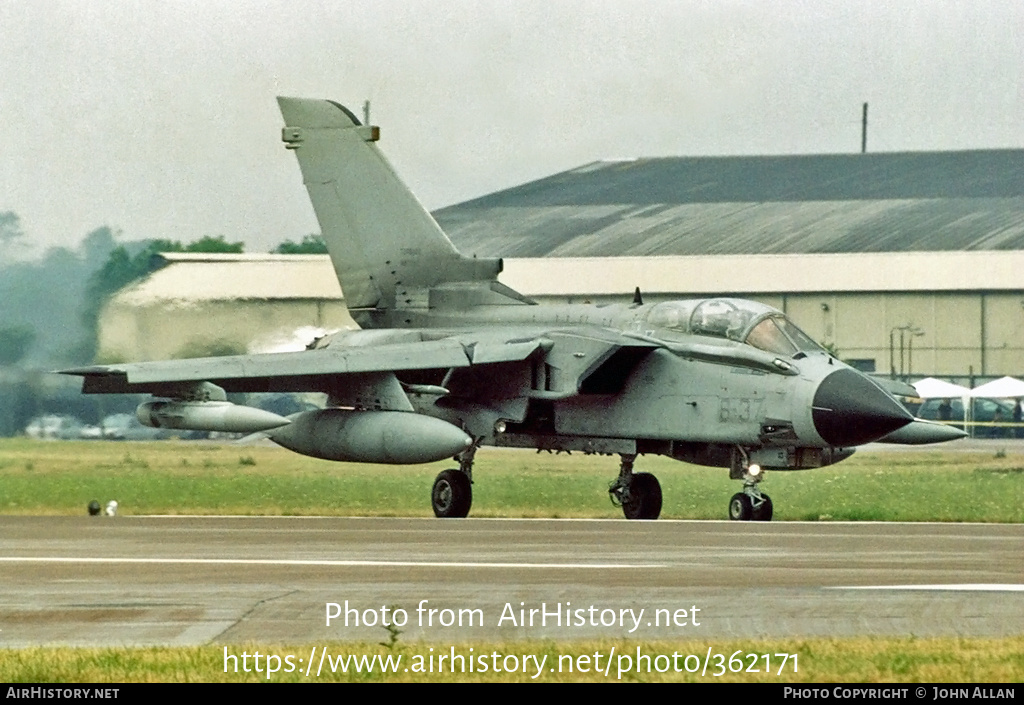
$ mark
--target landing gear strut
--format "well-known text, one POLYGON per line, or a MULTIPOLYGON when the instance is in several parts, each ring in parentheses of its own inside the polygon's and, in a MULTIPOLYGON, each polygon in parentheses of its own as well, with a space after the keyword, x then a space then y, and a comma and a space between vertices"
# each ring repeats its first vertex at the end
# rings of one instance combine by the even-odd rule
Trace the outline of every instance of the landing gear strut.
POLYGON ((460 464, 459 468, 444 470, 436 478, 433 485, 431 495, 432 508, 436 517, 441 518, 463 518, 468 516, 472 502, 472 467, 476 446, 474 445, 456 457, 460 464))
POLYGON ((729 516, 731 520, 742 521, 771 521, 773 514, 773 505, 769 496, 759 490, 758 485, 763 478, 764 473, 760 466, 750 463, 746 452, 741 448, 737 448, 738 453, 734 453, 730 476, 735 479, 742 479, 744 483, 743 490, 733 495, 729 503, 729 516))
POLYGON ((610 486, 608 491, 613 504, 621 507, 626 519, 658 519, 662 506, 662 494, 659 482, 653 474, 645 473, 632 473, 636 454, 621 454, 620 475, 610 486))

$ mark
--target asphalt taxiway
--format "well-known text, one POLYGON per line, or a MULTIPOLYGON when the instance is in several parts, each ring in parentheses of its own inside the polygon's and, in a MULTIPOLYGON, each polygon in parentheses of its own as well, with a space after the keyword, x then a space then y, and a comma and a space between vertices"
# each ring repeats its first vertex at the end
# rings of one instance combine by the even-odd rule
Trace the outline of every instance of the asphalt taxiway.
POLYGON ((863 635, 996 636, 1024 634, 1024 525, 857 523, 735 523, 731 522, 250 517, 0 517, 0 646, 243 643, 303 643, 353 639, 378 641, 388 636, 380 624, 382 609, 404 616, 403 638, 446 642, 522 638, 590 638, 685 639, 863 635), (326 615, 331 608, 341 612, 328 627, 326 615))

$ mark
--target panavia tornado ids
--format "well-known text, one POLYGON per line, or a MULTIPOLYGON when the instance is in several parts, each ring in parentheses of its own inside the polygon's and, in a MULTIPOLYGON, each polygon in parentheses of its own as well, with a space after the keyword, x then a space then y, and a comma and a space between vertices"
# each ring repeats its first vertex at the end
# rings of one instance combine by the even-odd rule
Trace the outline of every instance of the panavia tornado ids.
POLYGON ((608 493, 629 519, 657 519, 663 494, 655 475, 633 471, 638 455, 659 454, 690 463, 724 468, 744 486, 728 503, 728 515, 735 520, 771 520, 772 500, 759 488, 765 471, 824 467, 849 457, 856 446, 870 442, 929 443, 960 437, 959 430, 913 418, 884 386, 831 356, 777 309, 748 300, 721 298, 643 304, 639 288, 631 301, 613 305, 540 305, 499 282, 502 260, 463 256, 399 178, 378 148, 379 128, 362 124, 348 108, 327 100, 280 98, 284 147, 294 151, 351 315, 362 329, 322 338, 305 351, 85 367, 63 372, 84 377, 84 393, 149 393, 158 398, 138 407, 141 422, 160 428, 262 433, 285 448, 320 459, 414 465, 453 457, 459 466, 438 474, 430 498, 437 517, 466 517, 471 509, 474 454, 484 445, 618 455, 622 463, 608 493), (285 417, 226 401, 226 392, 325 392, 326 407, 285 417))

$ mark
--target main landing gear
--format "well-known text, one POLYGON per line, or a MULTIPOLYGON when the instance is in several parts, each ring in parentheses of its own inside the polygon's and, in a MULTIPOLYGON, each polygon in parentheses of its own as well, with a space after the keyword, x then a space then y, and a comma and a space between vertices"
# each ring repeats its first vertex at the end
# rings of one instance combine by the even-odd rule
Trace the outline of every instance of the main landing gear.
POLYGON ((455 458, 460 462, 460 468, 444 470, 437 476, 432 487, 431 498, 432 505, 435 516, 439 518, 465 518, 469 513, 472 502, 472 468, 476 445, 475 444, 455 458))
MULTIPOLYGON (((628 519, 654 520, 659 517, 662 506, 662 490, 654 474, 633 472, 636 454, 622 453, 619 476, 610 485, 608 491, 613 504, 622 508, 624 516, 628 519)), ((474 445, 456 457, 460 467, 442 471, 433 482, 431 501, 435 516, 441 518, 463 518, 468 516, 472 502, 472 466, 477 445, 474 445)), ((743 480, 743 490, 731 496, 728 509, 730 519, 737 521, 770 521, 773 516, 773 506, 771 498, 757 487, 764 475, 760 466, 751 462, 743 448, 734 448, 730 477, 743 480)))
POLYGON ((653 474, 645 473, 633 473, 633 465, 637 454, 621 454, 620 475, 610 486, 608 491, 613 504, 621 507, 626 519, 658 519, 662 506, 662 494, 659 482, 653 474))
POLYGON ((773 514, 773 506, 770 497, 759 490, 758 485, 763 478, 764 473, 760 466, 751 463, 742 448, 738 448, 738 453, 734 454, 733 465, 730 472, 730 476, 735 479, 742 479, 744 483, 743 490, 733 495, 729 503, 729 516, 731 520, 740 521, 771 521, 773 514))

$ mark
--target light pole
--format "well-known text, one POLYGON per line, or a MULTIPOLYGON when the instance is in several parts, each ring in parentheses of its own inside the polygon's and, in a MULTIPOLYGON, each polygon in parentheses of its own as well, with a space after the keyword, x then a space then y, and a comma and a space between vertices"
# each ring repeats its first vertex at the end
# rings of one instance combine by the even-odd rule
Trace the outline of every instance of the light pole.
POLYGON ((890 375, 892 379, 896 379, 895 362, 895 342, 894 335, 895 331, 900 331, 899 341, 900 355, 900 376, 904 376, 905 348, 905 333, 913 328, 910 323, 905 325, 893 327, 890 331, 890 375))
POLYGON ((907 372, 908 377, 912 375, 912 350, 913 338, 917 337, 921 337, 925 335, 924 331, 918 328, 911 328, 907 330, 911 334, 908 340, 908 349, 907 372))

